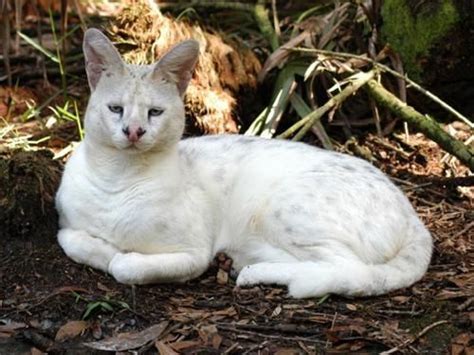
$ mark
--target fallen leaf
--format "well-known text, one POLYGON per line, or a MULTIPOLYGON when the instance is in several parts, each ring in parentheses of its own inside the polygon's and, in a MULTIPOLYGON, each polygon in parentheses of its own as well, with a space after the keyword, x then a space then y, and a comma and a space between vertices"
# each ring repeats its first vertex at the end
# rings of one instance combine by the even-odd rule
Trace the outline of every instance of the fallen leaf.
POLYGON ((279 304, 273 311, 271 315, 271 317, 275 317, 279 315, 281 313, 282 309, 282 308, 279 304))
POLYGON ((157 349, 159 354, 162 355, 178 355, 178 353, 176 352, 169 346, 163 342, 161 341, 156 341, 155 344, 156 349, 157 349))
POLYGON ((97 288, 102 291, 107 292, 112 292, 112 290, 103 284, 99 282, 97 282, 97 288))
POLYGON ((355 311, 357 310, 357 306, 353 304, 346 304, 346 307, 348 310, 355 311))
POLYGON ((170 345, 175 351, 180 352, 180 351, 189 349, 197 347, 202 345, 202 342, 199 340, 187 340, 183 341, 180 341, 172 343, 170 345))
POLYGON ((472 341, 474 340, 474 335, 469 333, 463 333, 454 338, 451 345, 451 355, 455 355, 472 354, 474 353, 474 345, 472 345, 472 341))
POLYGON ((15 322, 11 321, 4 325, 0 325, 0 333, 12 333, 16 330, 18 329, 25 328, 27 325, 25 323, 19 322, 15 322))
POLYGON ((114 337, 100 341, 84 343, 84 345, 90 348, 98 350, 111 351, 124 351, 139 348, 148 343, 157 339, 165 330, 168 326, 169 322, 164 321, 160 323, 152 326, 140 332, 136 333, 131 333, 124 336, 124 334, 114 337))
POLYGON ((223 339, 222 338, 218 333, 213 333, 211 337, 211 343, 213 348, 217 350, 220 346, 222 342, 223 339))
POLYGON ((349 338, 353 338, 355 336, 363 336, 366 332, 366 328, 359 324, 349 324, 345 325, 334 326, 330 329, 326 330, 326 335, 329 341, 336 342, 349 338))
POLYGON ((94 322, 90 327, 92 334, 93 337, 98 340, 102 338, 102 329, 100 323, 101 322, 94 322))
POLYGON ((30 354, 33 355, 45 355, 48 353, 43 352, 40 350, 34 347, 30 349, 30 354))
POLYGON ((302 352, 298 349, 290 348, 286 349, 281 349, 277 350, 274 354, 277 355, 296 355, 301 353, 302 352))
POLYGON ((474 272, 471 273, 463 274, 450 278, 450 281, 454 283, 457 286, 462 289, 465 289, 470 287, 474 287, 474 272))
POLYGON ((396 296, 392 297, 392 299, 393 300, 398 303, 403 304, 407 302, 410 298, 411 297, 403 296, 396 296))
POLYGON ((85 321, 69 321, 69 322, 60 327, 57 333, 56 332, 55 340, 59 342, 62 342, 66 340, 71 339, 79 335, 84 333, 88 328, 89 327, 89 323, 85 321))
POLYGON ((228 272, 224 271, 223 269, 219 269, 217 273, 216 280, 217 278, 217 283, 221 285, 224 285, 228 283, 229 277, 228 272))
POLYGON ((212 335, 213 334, 217 333, 217 327, 214 325, 204 325, 206 326, 202 326, 198 329, 198 333, 205 345, 207 345, 211 339, 212 335))

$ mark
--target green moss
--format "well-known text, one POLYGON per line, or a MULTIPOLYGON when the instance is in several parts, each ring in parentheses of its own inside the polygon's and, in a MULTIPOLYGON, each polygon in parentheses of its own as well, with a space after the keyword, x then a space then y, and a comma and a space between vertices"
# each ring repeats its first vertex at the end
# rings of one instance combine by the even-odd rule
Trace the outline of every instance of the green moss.
POLYGON ((442 0, 439 7, 436 11, 422 12, 414 16, 407 5, 407 0, 385 0, 382 10, 383 22, 382 33, 385 39, 392 47, 397 52, 401 55, 406 71, 412 76, 416 77, 420 75, 421 69, 418 59, 423 56, 428 54, 429 49, 447 33, 459 19, 458 12, 453 4, 452 0, 442 0))

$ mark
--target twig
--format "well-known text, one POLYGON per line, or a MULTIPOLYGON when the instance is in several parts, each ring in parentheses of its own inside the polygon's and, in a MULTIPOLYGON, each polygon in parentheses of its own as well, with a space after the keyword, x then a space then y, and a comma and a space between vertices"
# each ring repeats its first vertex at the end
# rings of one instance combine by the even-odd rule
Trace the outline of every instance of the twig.
POLYGON ((279 38, 281 35, 281 31, 279 23, 278 15, 277 11, 276 0, 272 0, 272 4, 271 2, 272 8, 273 17, 274 29, 275 33, 279 38))
POLYGON ((356 59, 364 61, 371 64, 385 72, 389 73, 392 75, 405 81, 412 87, 438 104, 446 110, 468 125, 472 129, 474 129, 474 123, 472 122, 466 117, 435 95, 407 77, 407 75, 403 75, 385 65, 363 55, 356 55, 348 53, 343 53, 326 50, 306 48, 297 47, 295 48, 284 48, 288 50, 297 52, 316 53, 334 57, 356 59))
POLYGON ((220 323, 222 324, 216 324, 217 327, 225 331, 231 331, 244 334, 250 335, 256 337, 273 339, 293 341, 302 341, 307 343, 324 344, 326 342, 318 340, 308 338, 298 337, 289 337, 280 335, 276 335, 264 334, 247 330, 242 329, 238 329, 230 324, 220 323))
MULTIPOLYGON (((310 335, 321 334, 321 329, 318 327, 309 328, 309 327, 296 324, 278 324, 270 325, 248 324, 238 324, 232 324, 236 329, 240 329, 257 331, 261 332, 264 331, 271 331, 279 333, 288 333, 304 335, 310 335)), ((216 323, 217 326, 228 323, 216 323)))
POLYGON ((455 234, 455 235, 450 238, 453 239, 454 239, 462 235, 468 231, 470 230, 474 230, 474 221, 470 223, 467 226, 459 232, 455 234))
POLYGON ((12 73, 10 65, 10 58, 9 54, 10 48, 10 24, 8 16, 9 16, 9 9, 7 0, 0 3, 0 19, 2 20, 0 26, 0 35, 2 40, 3 58, 5 69, 7 81, 9 86, 12 86, 12 73))
POLYGON ((471 297, 467 299, 467 300, 457 307, 458 312, 459 311, 463 311, 467 309, 468 307, 474 303, 474 297, 471 297))
POLYGON ((330 99, 325 104, 309 114, 287 130, 278 136, 277 138, 287 138, 297 131, 299 132, 294 136, 293 140, 300 140, 315 123, 326 113, 331 109, 338 106, 346 99, 357 91, 361 87, 374 77, 375 73, 371 71, 367 73, 360 73, 356 79, 355 79, 338 94, 330 99))
POLYGON ((194 0, 186 3, 166 2, 160 3, 159 6, 160 9, 171 8, 176 8, 176 9, 192 7, 208 7, 212 8, 221 9, 237 10, 242 11, 253 12, 254 6, 250 4, 238 2, 221 1, 201 0, 194 0))
POLYGON ((384 147, 392 150, 396 152, 402 156, 403 158, 408 159, 414 154, 412 153, 408 153, 404 151, 404 150, 393 145, 384 141, 382 138, 376 137, 375 136, 374 140, 376 143, 384 147))
POLYGON ((406 347, 410 345, 423 336, 428 332, 434 328, 440 325, 445 324, 450 322, 446 320, 442 320, 434 323, 426 327, 421 331, 413 338, 408 340, 397 346, 387 351, 381 353, 381 355, 386 355, 391 354, 397 352, 406 347))

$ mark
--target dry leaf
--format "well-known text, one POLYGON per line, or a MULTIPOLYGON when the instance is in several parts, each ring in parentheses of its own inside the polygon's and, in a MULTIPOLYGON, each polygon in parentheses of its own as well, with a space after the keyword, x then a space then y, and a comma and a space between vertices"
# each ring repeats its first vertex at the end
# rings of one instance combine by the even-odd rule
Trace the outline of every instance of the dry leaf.
POLYGON ((175 342, 169 345, 175 350, 175 351, 180 352, 180 351, 189 349, 197 347, 202 345, 202 343, 200 340, 196 339, 197 340, 193 340, 181 341, 175 342))
POLYGON ((472 354, 474 353, 474 345, 470 345, 474 339, 474 335, 473 335, 469 333, 463 333, 454 338, 451 345, 451 355, 455 355, 472 354))
POLYGON ((228 282, 229 276, 227 272, 222 269, 219 269, 217 273, 217 278, 216 276, 217 282, 218 284, 223 285, 227 284, 228 282))
POLYGON ((112 290, 103 284, 99 282, 97 282, 97 288, 102 291, 109 293, 113 291, 112 290))
POLYGON ((287 349, 280 349, 275 352, 275 355, 296 355, 301 353, 302 352, 298 349, 291 348, 287 349))
POLYGON ((84 343, 84 345, 90 348, 98 350, 111 351, 122 351, 134 349, 139 348, 148 343, 157 339, 165 330, 168 326, 169 322, 164 321, 156 325, 150 327, 140 332, 136 333, 130 333, 126 335, 122 333, 115 337, 107 339, 101 341, 84 343))
POLYGON ((404 296, 395 296, 391 298, 393 299, 391 300, 393 300, 398 303, 403 304, 407 302, 409 299, 410 301, 410 297, 404 296))
POLYGON ((213 348, 218 350, 222 342, 222 337, 217 333, 213 333, 211 337, 211 343, 213 348))
POLYGON ((208 344, 212 334, 217 333, 217 327, 214 325, 205 325, 207 326, 202 326, 198 329, 198 333, 200 337, 206 346, 208 344))
POLYGON ((258 75, 258 81, 262 82, 270 70, 284 63, 288 57, 292 53, 289 49, 293 48, 297 46, 303 42, 312 35, 310 32, 305 30, 274 51, 267 59, 258 75))
POLYGON ((282 308, 279 304, 273 311, 271 315, 271 317, 275 317, 279 315, 281 313, 282 309, 282 308))
POLYGON ((102 338, 102 329, 100 323, 101 322, 94 322, 94 323, 90 325, 90 329, 94 338, 98 340, 102 338))
POLYGON ((89 323, 85 321, 69 321, 69 322, 60 327, 60 328, 56 334, 55 339, 56 341, 61 342, 65 341, 66 340, 71 339, 81 334, 86 330, 88 329, 89 325, 89 323))
POLYGON ((8 323, 4 325, 0 325, 0 333, 12 333, 16 330, 18 329, 25 328, 27 325, 25 323, 19 322, 15 322, 11 321, 13 322, 8 322, 8 323))
POLYGON ((43 352, 40 350, 34 347, 30 349, 30 354, 33 355, 45 355, 48 353, 43 352))
POLYGON ((348 310, 355 311, 357 310, 357 306, 353 304, 346 304, 346 307, 348 310))
POLYGON ((172 348, 163 342, 161 341, 156 341, 155 344, 156 349, 157 349, 159 354, 162 355, 176 355, 179 354, 172 349, 172 348))

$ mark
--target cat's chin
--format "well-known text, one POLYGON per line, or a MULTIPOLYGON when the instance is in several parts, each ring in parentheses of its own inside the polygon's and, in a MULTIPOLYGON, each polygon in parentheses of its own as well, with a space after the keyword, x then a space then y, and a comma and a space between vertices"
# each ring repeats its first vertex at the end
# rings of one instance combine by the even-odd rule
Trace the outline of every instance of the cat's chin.
POLYGON ((130 154, 138 154, 143 153, 147 151, 151 148, 149 145, 145 144, 127 143, 129 144, 119 144, 114 147, 118 149, 118 150, 126 152, 130 154))

